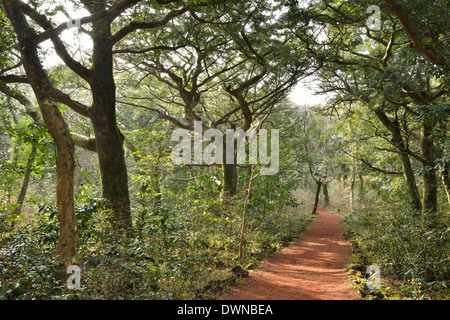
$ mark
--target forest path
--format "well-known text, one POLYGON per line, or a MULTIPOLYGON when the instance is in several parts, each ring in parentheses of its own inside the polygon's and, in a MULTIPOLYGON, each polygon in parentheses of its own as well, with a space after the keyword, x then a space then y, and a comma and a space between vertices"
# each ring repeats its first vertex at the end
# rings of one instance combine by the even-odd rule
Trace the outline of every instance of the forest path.
POLYGON ((346 265, 353 249, 343 236, 344 231, 340 224, 341 219, 338 215, 330 213, 325 209, 318 209, 319 215, 309 226, 306 232, 296 242, 267 258, 258 270, 250 273, 248 277, 244 279, 242 283, 234 286, 229 293, 223 296, 221 300, 355 300, 360 298, 346 278, 346 265))

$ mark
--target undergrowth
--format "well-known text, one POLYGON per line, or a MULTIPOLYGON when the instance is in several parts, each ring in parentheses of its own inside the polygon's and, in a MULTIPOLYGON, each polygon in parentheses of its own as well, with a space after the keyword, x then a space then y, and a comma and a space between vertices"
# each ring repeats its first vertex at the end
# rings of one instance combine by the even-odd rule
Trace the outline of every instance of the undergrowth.
POLYGON ((273 199, 269 205, 264 203, 264 215, 260 214, 262 206, 256 200, 249 208, 249 226, 246 236, 244 261, 242 265, 238 264, 238 250, 241 215, 239 205, 225 206, 216 200, 215 193, 205 198, 206 190, 202 193, 194 190, 197 194, 186 194, 191 199, 185 202, 159 198, 157 203, 146 202, 134 215, 134 232, 126 239, 111 226, 108 212, 100 199, 84 199, 76 210, 79 237, 77 253, 71 263, 81 268, 80 290, 69 290, 63 280, 65 271, 59 262, 53 258, 58 235, 58 220, 56 208, 48 205, 42 206, 35 216, 35 220, 16 229, 3 238, 0 250, 0 299, 216 299, 231 285, 260 263, 267 255, 288 244, 304 232, 311 219, 295 210, 286 210, 286 205, 295 205, 295 201, 279 201, 278 206, 273 199))
POLYGON ((344 215, 343 224, 348 238, 353 246, 352 263, 349 267, 349 275, 364 298, 405 299, 450 299, 450 216, 443 212, 423 214, 413 212, 404 208, 392 208, 388 210, 361 210, 353 214, 344 215), (367 275, 366 270, 369 265, 376 265, 380 267, 381 273, 381 291, 373 294, 368 291, 365 283, 367 275))

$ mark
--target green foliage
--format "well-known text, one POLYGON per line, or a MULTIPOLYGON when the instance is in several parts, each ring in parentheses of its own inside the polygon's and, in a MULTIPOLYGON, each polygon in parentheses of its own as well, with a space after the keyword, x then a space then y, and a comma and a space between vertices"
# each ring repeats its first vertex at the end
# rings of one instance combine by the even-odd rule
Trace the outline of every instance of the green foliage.
POLYGON ((415 299, 448 299, 450 293, 448 289, 450 276, 449 260, 450 252, 450 222, 449 215, 443 212, 418 215, 399 207, 392 210, 370 210, 345 216, 343 223, 354 245, 365 258, 359 261, 365 261, 366 266, 373 264, 379 265, 387 283, 388 277, 393 277, 400 280, 402 284, 397 288, 403 297, 415 299))
POLYGON ((0 248, 0 299, 23 299, 27 300, 36 299, 48 299, 56 294, 60 294, 64 287, 60 279, 59 269, 60 265, 54 258, 53 252, 46 246, 42 246, 42 239, 45 237, 35 238, 36 231, 32 226, 25 228, 18 231, 9 239, 8 243, 0 248))
MULTIPOLYGON (((14 33, 4 12, 0 9, 0 62, 1 90, 10 97, 0 105, 0 299, 216 299, 225 287, 237 280, 232 268, 254 269, 264 257, 297 238, 312 219, 307 217, 316 181, 328 184, 332 197, 330 206, 348 214, 344 221, 363 264, 379 264, 385 274, 401 279, 403 294, 410 298, 447 298, 449 281, 449 219, 444 191, 439 188, 439 211, 420 215, 408 212, 407 195, 399 152, 411 157, 413 176, 423 174, 420 135, 421 126, 434 123, 432 137, 435 153, 428 166, 443 172, 448 166, 448 73, 410 47, 410 38, 382 0, 311 1, 306 4, 295 1, 203 1, 193 0, 163 4, 152 1, 141 1, 114 17, 111 27, 112 34, 132 29, 136 30, 114 44, 114 77, 116 88, 117 124, 124 136, 126 165, 130 175, 133 228, 127 238, 115 227, 111 212, 101 198, 101 173, 93 152, 77 149, 75 198, 78 241, 77 254, 71 262, 81 267, 81 290, 70 292, 62 281, 64 271, 53 257, 59 234, 58 210, 53 199, 56 177, 55 146, 44 125, 31 122, 14 101, 17 93, 32 94, 26 84, 13 85, 5 75, 22 75, 14 33), (280 169, 277 175, 257 177, 253 182, 246 213, 247 228, 244 237, 244 259, 240 267, 238 258, 241 226, 251 171, 247 165, 238 165, 237 193, 233 199, 221 199, 222 171, 215 166, 175 166, 170 160, 171 134, 176 127, 190 127, 193 120, 202 120, 204 126, 224 131, 246 125, 259 128, 280 130, 280 169), (324 108, 296 106, 283 99, 296 82, 313 71, 318 77, 320 91, 334 94, 324 108), (31 172, 30 190, 21 217, 13 214, 22 179, 27 171, 31 172), (383 27, 378 31, 367 30, 365 9, 373 3, 382 8, 383 27), (380 125, 378 109, 398 128, 408 150, 396 149, 389 126, 380 125), (162 27, 146 28, 149 21, 163 21, 169 11, 179 9, 186 4, 192 5, 189 14, 176 16, 162 27), (27 162, 34 149, 36 154, 31 164, 27 162)), ((59 106, 72 131, 88 136, 95 134, 90 120, 71 109, 79 101, 86 105, 92 104, 91 88, 76 72, 78 64, 89 66, 92 62, 92 49, 64 40, 71 67, 65 64, 52 67, 47 71, 53 87, 71 95, 68 104, 59 106)), ((426 48, 447 62, 448 30, 448 0, 438 0, 434 6, 424 0, 414 1, 398 0, 426 48)), ((59 13, 69 16, 70 10, 56 0, 44 5, 32 0, 29 5, 56 24, 59 13)), ((82 35, 98 38, 87 23, 76 41, 82 42, 82 35)), ((94 9, 94 5, 70 0, 75 9, 94 9)), ((50 57, 42 50, 43 59, 50 57)))
MULTIPOLYGON (((78 253, 71 262, 81 268, 81 289, 69 291, 59 279, 58 263, 51 258, 58 236, 58 220, 56 207, 44 204, 37 213, 36 222, 17 230, 2 248, 0 268, 4 276, 1 280, 5 287, 4 299, 192 299, 214 299, 229 285, 237 280, 230 270, 237 264, 239 231, 242 208, 225 206, 220 202, 220 190, 215 185, 214 173, 196 173, 196 180, 183 181, 184 186, 163 183, 161 195, 155 203, 155 194, 149 192, 144 206, 135 215, 135 235, 125 239, 108 221, 108 213, 101 200, 78 197, 76 212, 79 237, 78 253)), ((291 188, 288 182, 276 176, 259 181, 250 210, 250 225, 246 238, 247 253, 244 266, 255 266, 270 253, 291 241, 304 231, 308 222, 301 213, 286 213, 286 206, 296 205, 290 194, 291 188), (281 187, 276 194, 268 193, 276 186, 281 187)), ((146 194, 141 192, 139 196, 142 200, 146 194)))
MULTIPOLYGON (((75 214, 77 223, 78 239, 78 245, 81 246, 87 245, 91 241, 95 241, 100 235, 100 231, 96 228, 96 224, 99 224, 100 217, 96 215, 105 210, 105 205, 103 199, 87 198, 84 202, 78 205, 75 209, 75 214)), ((34 230, 37 241, 43 245, 56 245, 58 239, 59 229, 58 209, 51 205, 42 205, 37 214, 36 229, 34 230)))

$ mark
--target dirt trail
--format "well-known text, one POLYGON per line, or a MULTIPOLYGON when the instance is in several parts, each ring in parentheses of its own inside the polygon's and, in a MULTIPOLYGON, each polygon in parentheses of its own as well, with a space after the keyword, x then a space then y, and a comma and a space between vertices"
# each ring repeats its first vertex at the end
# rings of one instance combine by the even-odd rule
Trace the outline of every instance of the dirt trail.
POLYGON ((351 254, 351 246, 345 239, 343 235, 344 231, 340 225, 340 217, 329 212, 325 209, 318 209, 319 215, 311 224, 303 236, 295 243, 277 253, 270 256, 264 261, 259 270, 253 272, 240 284, 235 285, 228 294, 224 296, 222 300, 353 300, 361 298, 353 289, 346 278, 346 265, 351 254))

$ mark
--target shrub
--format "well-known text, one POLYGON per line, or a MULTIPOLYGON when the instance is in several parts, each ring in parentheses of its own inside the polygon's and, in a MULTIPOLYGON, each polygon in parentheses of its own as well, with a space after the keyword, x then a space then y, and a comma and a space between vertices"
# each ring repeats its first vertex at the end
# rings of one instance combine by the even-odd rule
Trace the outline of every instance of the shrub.
POLYGON ((418 299, 425 298, 438 298, 448 297, 449 293, 450 277, 450 220, 449 215, 442 212, 438 213, 419 214, 403 209, 395 209, 391 211, 381 210, 377 212, 369 211, 346 215, 343 221, 345 228, 352 233, 352 239, 367 260, 367 264, 378 264, 382 270, 382 274, 393 276, 403 282, 399 288, 406 297, 418 299))

